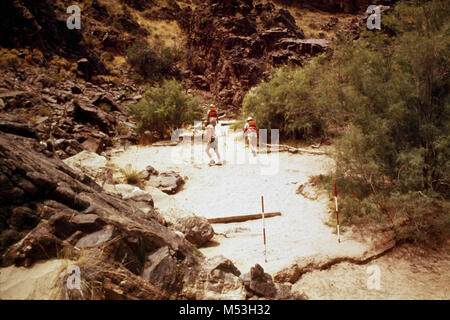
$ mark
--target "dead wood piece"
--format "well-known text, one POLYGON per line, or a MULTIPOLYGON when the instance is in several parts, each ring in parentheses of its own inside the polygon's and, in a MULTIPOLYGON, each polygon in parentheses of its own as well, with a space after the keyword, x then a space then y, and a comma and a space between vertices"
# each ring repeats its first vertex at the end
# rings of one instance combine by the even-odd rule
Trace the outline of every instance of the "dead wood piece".
MULTIPOLYGON (((242 222, 250 220, 253 220, 262 219, 262 213, 258 214, 243 215, 235 216, 223 217, 217 218, 213 218, 207 220, 211 223, 225 223, 242 222)), ((271 212, 263 214, 266 219, 267 218, 278 216, 281 216, 281 212, 271 212)))

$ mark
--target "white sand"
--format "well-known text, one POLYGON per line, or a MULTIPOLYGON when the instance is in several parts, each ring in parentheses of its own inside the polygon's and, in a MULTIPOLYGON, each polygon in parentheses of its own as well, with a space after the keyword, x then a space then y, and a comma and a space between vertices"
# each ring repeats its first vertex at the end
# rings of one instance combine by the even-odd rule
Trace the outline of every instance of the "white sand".
POLYGON ((450 253, 448 249, 438 253, 429 253, 422 255, 417 253, 417 249, 405 244, 400 248, 365 265, 358 265, 345 262, 333 266, 327 270, 310 272, 306 274, 293 286, 293 290, 304 290, 310 299, 441 299, 446 300, 450 299, 450 253), (373 268, 377 267, 379 271, 379 287, 368 288, 367 281, 370 274, 366 271, 369 266, 373 268))
MULTIPOLYGON (((229 224, 213 224, 216 233, 224 233, 228 236, 216 235, 210 246, 200 250, 207 256, 222 254, 231 259, 242 272, 247 272, 255 263, 260 263, 266 271, 274 273, 292 264, 296 258, 321 253, 325 255, 336 255, 336 251, 342 255, 357 256, 367 249, 367 245, 348 238, 346 234, 341 235, 343 240, 339 245, 333 228, 324 225, 330 210, 327 206, 329 199, 327 195, 322 194, 317 201, 309 200, 295 193, 299 184, 307 182, 309 176, 325 173, 332 168, 333 162, 329 157, 303 154, 274 153, 267 155, 272 162, 256 163, 257 159, 264 159, 264 154, 253 158, 241 140, 235 145, 242 158, 246 157, 249 159, 240 163, 228 152, 227 162, 222 166, 208 166, 208 160, 204 152, 206 145, 196 145, 190 152, 188 147, 181 145, 174 147, 145 147, 133 146, 113 158, 112 162, 123 168, 130 162, 136 169, 143 170, 148 165, 153 165, 158 171, 173 170, 188 178, 182 191, 172 196, 163 197, 159 196, 155 200, 155 206, 160 208, 175 207, 187 209, 208 218, 261 213, 261 195, 264 196, 265 212, 279 211, 283 216, 266 219, 267 254, 268 262, 264 262, 264 250, 261 220, 229 224), (274 174, 264 175, 268 170, 270 163, 279 170, 274 174)), ((221 138, 220 152, 224 153, 224 137, 221 138)), ((227 140, 227 146, 231 146, 231 140, 227 140)), ((238 133, 234 138, 241 138, 238 133)))
MULTIPOLYGON (((361 258, 371 251, 375 235, 353 236, 349 230, 341 233, 341 243, 337 242, 335 229, 324 224, 331 213, 328 207, 331 200, 323 191, 317 200, 308 200, 295 192, 299 184, 306 182, 310 176, 328 172, 335 165, 328 156, 280 153, 269 155, 279 159, 278 173, 271 175, 262 175, 262 169, 268 169, 267 161, 264 166, 248 162, 235 163, 236 158, 228 152, 228 164, 210 167, 204 152, 205 144, 190 149, 185 146, 169 147, 131 147, 111 160, 122 168, 128 163, 141 170, 150 164, 160 171, 173 170, 188 178, 182 191, 172 197, 149 187, 145 189, 154 195, 155 206, 161 208, 178 207, 191 210, 197 214, 208 218, 261 213, 261 195, 264 196, 265 212, 280 211, 283 216, 266 219, 267 252, 268 262, 265 263, 261 220, 227 224, 213 224, 216 234, 211 243, 200 251, 207 256, 222 254, 232 260, 243 273, 248 272, 251 266, 259 262, 267 272, 273 274, 292 265, 297 259, 317 255, 328 258, 345 257, 361 258)), ((302 276, 292 288, 305 293, 312 299, 450 299, 450 255, 437 254, 433 257, 426 256, 419 258, 407 248, 392 252, 365 265, 357 265, 345 262, 337 264, 327 270, 310 272, 302 276), (367 269, 368 265, 378 265, 381 275, 381 290, 368 290, 367 285, 367 269)), ((236 150, 249 159, 254 160, 241 140, 236 146, 236 150)), ((225 146, 222 137, 220 149, 222 154, 225 146)), ((274 165, 276 158, 272 158, 274 165)))

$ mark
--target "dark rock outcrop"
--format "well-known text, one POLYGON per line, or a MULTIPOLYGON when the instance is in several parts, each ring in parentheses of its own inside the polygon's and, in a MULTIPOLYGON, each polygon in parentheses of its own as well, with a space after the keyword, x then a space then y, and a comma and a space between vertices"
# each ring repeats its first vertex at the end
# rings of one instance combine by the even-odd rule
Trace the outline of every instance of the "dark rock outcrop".
POLYGON ((283 4, 292 6, 307 7, 312 7, 321 10, 331 12, 341 12, 352 13, 365 11, 370 5, 391 5, 396 1, 392 0, 317 0, 313 1, 301 0, 276 0, 274 1, 283 4))
POLYGON ((54 79, 48 75, 53 74, 58 69, 40 67, 38 68, 22 69, 17 71, 5 70, 0 81, 0 131, 32 138, 38 138, 41 142, 42 151, 49 155, 55 154, 64 159, 72 156, 84 150, 95 152, 100 154, 114 145, 136 143, 137 137, 132 132, 132 126, 129 122, 129 117, 121 105, 130 102, 126 101, 126 95, 136 92, 136 88, 128 82, 117 86, 110 86, 100 85, 89 82, 77 81, 74 74, 68 79, 54 79))
POLYGON ((18 135, 31 138, 35 138, 37 137, 34 123, 24 123, 18 119, 18 117, 12 114, 0 113, 0 131, 1 131, 18 135))
POLYGON ((65 249, 76 247, 85 250, 102 247, 106 256, 103 263, 122 265, 136 275, 141 274, 144 269, 144 255, 166 246, 172 250, 177 260, 177 272, 183 273, 184 268, 195 261, 190 244, 159 223, 159 219, 150 213, 146 214, 127 202, 102 191, 101 187, 85 175, 73 171, 57 158, 49 158, 34 150, 35 141, 29 139, 0 132, 0 179, 2 180, 0 196, 0 210, 2 218, 9 212, 13 213, 2 226, 2 240, 1 265, 6 266, 13 264, 29 266, 38 261, 58 257, 65 249), (18 240, 18 234, 4 233, 9 230, 15 230, 19 233, 32 228, 31 232, 19 241, 5 248, 13 240, 18 240), (22 180, 26 181, 36 189, 26 187, 22 180))
MULTIPOLYGON (((48 157, 35 150, 37 140, 0 132, 0 265, 4 267, 13 265, 31 267, 38 261, 63 258, 73 260, 80 268, 84 277, 82 290, 106 299, 156 299, 181 298, 218 299, 226 297, 230 299, 244 299, 247 295, 243 281, 239 278, 240 272, 228 259, 221 257, 207 259, 187 241, 160 222, 160 217, 153 211, 145 213, 129 202, 106 192, 85 174, 72 170, 56 157, 48 157), (95 287, 97 283, 102 283, 101 288, 95 287)), ((70 298, 81 298, 70 290, 65 293, 70 298)))
POLYGON ((185 73, 187 85, 211 92, 216 100, 225 105, 229 106, 240 107, 243 99, 248 90, 262 79, 267 79, 270 74, 269 70, 275 66, 283 64, 301 65, 303 61, 327 48, 328 44, 323 41, 314 43, 314 50, 310 42, 300 41, 305 39, 303 31, 296 25, 295 20, 286 9, 276 9, 272 3, 254 4, 252 0, 227 1, 210 0, 205 4, 199 7, 194 12, 178 17, 179 23, 189 35, 187 46, 187 55, 188 69, 185 73), (288 41, 293 45, 285 45, 288 41))
POLYGON ((69 58, 75 59, 86 58, 92 67, 92 71, 96 74, 106 74, 106 69, 97 53, 84 44, 82 32, 76 29, 70 30, 66 24, 66 20, 69 16, 66 12, 54 5, 51 1, 45 0, 41 1, 21 0, 16 0, 12 1, 2 1, 0 4, 0 16, 2 23, 2 32, 0 36, 0 44, 2 47, 17 48, 22 48, 27 46, 39 49, 47 54, 52 53, 56 53, 69 58))

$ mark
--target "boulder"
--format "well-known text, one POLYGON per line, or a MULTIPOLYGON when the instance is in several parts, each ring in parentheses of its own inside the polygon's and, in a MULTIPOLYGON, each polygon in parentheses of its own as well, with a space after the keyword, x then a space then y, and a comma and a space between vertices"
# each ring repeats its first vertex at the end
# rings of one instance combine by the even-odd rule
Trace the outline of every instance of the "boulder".
POLYGON ((100 129, 102 131, 108 134, 113 132, 115 128, 115 121, 114 117, 97 107, 80 100, 74 100, 73 104, 74 108, 73 114, 75 120, 84 123, 89 123, 93 125, 97 125, 100 129))
POLYGON ((106 226, 105 228, 99 231, 90 234, 80 239, 75 245, 75 247, 80 248, 84 248, 97 247, 103 245, 107 242, 112 239, 114 228, 115 227, 110 226, 106 226))
POLYGON ((17 230, 28 230, 32 229, 38 224, 40 220, 39 218, 34 211, 27 207, 15 207, 12 211, 12 213, 10 219, 10 225, 17 230))
POLYGON ((258 263, 253 267, 251 267, 250 272, 243 275, 242 279, 247 290, 256 294, 257 295, 263 297, 272 298, 276 297, 277 289, 275 285, 272 280, 272 276, 264 272, 264 270, 258 263))
POLYGON ((174 252, 168 248, 170 247, 164 246, 148 256, 144 268, 144 270, 141 277, 148 281, 149 281, 153 284, 155 284, 162 289, 169 290, 177 286, 176 260, 173 256, 174 252))
POLYGON ((145 170, 144 176, 142 177, 146 180, 149 180, 151 175, 159 175, 159 171, 154 168, 153 166, 149 165, 148 165, 145 170))
POLYGON ((253 267, 251 267, 250 272, 246 273, 241 277, 245 286, 248 291, 250 295, 256 295, 257 297, 261 297, 270 299, 283 300, 304 300, 308 298, 302 293, 299 293, 292 291, 292 285, 289 283, 274 283, 270 274, 264 272, 264 270, 258 263, 253 267))
POLYGON ((86 150, 79 153, 72 157, 63 160, 69 167, 81 174, 85 174, 101 185, 103 185, 106 183, 113 184, 113 174, 112 169, 107 166, 107 160, 105 157, 101 156, 94 152, 86 151, 86 150))
POLYGON ((71 219, 71 222, 74 226, 76 230, 81 231, 85 233, 89 233, 94 232, 100 229, 105 225, 105 221, 95 214, 78 214, 71 219))
POLYGON ((214 230, 213 228, 206 218, 198 216, 191 212, 181 209, 172 207, 168 209, 159 209, 162 216, 168 224, 173 226, 177 230, 181 232, 185 235, 186 240, 194 244, 198 247, 200 247, 204 245, 212 239, 214 235, 214 230))
POLYGON ((164 223, 164 220, 160 216, 154 209, 154 203, 152 195, 136 186, 134 186, 127 184, 119 184, 113 185, 109 184, 105 184, 104 187, 108 192, 119 195, 125 200, 131 203, 135 206, 141 210, 146 214, 151 214, 156 216, 160 221, 164 223))
POLYGON ((173 171, 163 172, 156 176, 151 176, 149 180, 149 185, 158 188, 162 191, 168 194, 173 194, 177 193, 185 182, 183 178, 177 173, 173 171))
POLYGON ((111 107, 111 111, 118 111, 122 113, 126 114, 126 112, 120 105, 115 102, 113 97, 109 94, 105 93, 102 93, 98 95, 92 103, 97 106, 100 106, 101 104, 105 104, 110 106, 111 107))
POLYGON ((301 47, 301 53, 305 54, 316 55, 325 51, 329 48, 329 43, 327 40, 323 39, 307 39, 305 40, 301 40, 300 42, 302 46, 301 47))
POLYGON ((200 247, 204 245, 210 241, 214 235, 214 231, 211 225, 206 218, 197 216, 190 216, 177 219, 178 229, 183 232, 187 240, 192 243, 200 247))
POLYGON ((206 270, 211 273, 215 270, 219 270, 226 273, 230 273, 238 277, 242 274, 241 273, 239 269, 233 264, 231 260, 228 259, 222 255, 217 255, 219 256, 215 256, 208 259, 205 268, 206 270))
POLYGON ((71 236, 76 230, 75 226, 70 222, 72 214, 70 212, 66 212, 70 210, 70 209, 64 212, 59 212, 52 215, 48 221, 48 223, 52 228, 52 233, 61 239, 65 239, 71 236))
POLYGON ((121 195, 123 200, 133 200, 137 202, 144 202, 148 204, 146 205, 152 206, 154 205, 152 195, 136 186, 134 186, 127 184, 118 184, 111 186, 112 185, 108 185, 106 189, 121 195))
POLYGON ((75 85, 74 85, 70 88, 72 93, 75 94, 81 94, 82 92, 81 88, 79 86, 75 85))
POLYGON ((0 113, 0 131, 7 133, 10 133, 27 137, 33 138, 37 137, 37 134, 33 124, 29 123, 26 124, 20 121, 18 117, 12 114, 4 113, 0 113))
POLYGON ((88 137, 81 145, 82 148, 87 151, 92 152, 99 154, 104 150, 104 149, 101 143, 100 139, 96 139, 92 137, 88 137))
MULTIPOLYGON (((51 138, 46 141, 48 151, 54 152, 60 150, 65 152, 69 157, 75 155, 83 150, 82 146, 80 144, 77 140, 73 139, 63 139, 63 138, 55 140, 51 138)), ((64 159, 68 157, 66 156, 65 155, 64 159)))
POLYGON ((239 276, 240 272, 234 265, 232 262, 223 256, 215 256, 204 261, 202 269, 196 268, 190 269, 185 275, 183 279, 184 286, 182 291, 183 297, 188 299, 207 300, 244 300, 247 294, 243 282, 239 276))

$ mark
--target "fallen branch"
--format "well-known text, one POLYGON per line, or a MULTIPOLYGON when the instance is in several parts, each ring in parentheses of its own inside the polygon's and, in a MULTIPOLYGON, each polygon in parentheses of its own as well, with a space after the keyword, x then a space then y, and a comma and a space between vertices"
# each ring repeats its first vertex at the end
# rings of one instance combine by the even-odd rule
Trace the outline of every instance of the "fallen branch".
POLYGON ((267 148, 274 149, 274 148, 278 148, 278 152, 284 152, 286 151, 292 153, 306 153, 314 155, 326 155, 327 153, 323 151, 314 150, 310 150, 301 148, 290 147, 292 146, 277 144, 279 145, 273 144, 266 144, 267 148))
MULTIPOLYGON (((249 215, 244 215, 234 216, 224 217, 207 219, 211 223, 225 223, 242 222, 250 220, 253 220, 262 219, 262 214, 253 214, 249 215)), ((265 213, 263 217, 267 218, 278 216, 281 216, 281 212, 273 212, 269 213, 265 213)))

